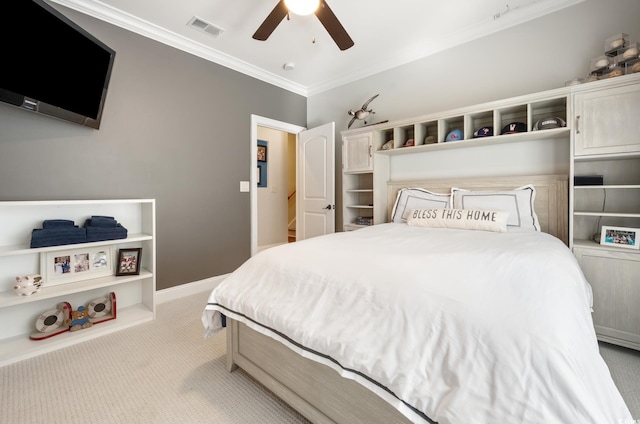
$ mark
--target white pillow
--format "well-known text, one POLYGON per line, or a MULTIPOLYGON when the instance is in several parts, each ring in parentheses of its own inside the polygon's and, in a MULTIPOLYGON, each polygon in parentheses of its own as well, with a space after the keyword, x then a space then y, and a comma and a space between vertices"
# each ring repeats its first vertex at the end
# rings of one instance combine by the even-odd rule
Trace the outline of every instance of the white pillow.
POLYGON ((505 211, 509 214, 507 226, 536 231, 540 231, 540 227, 538 219, 534 209, 535 189, 532 185, 526 185, 512 190, 496 191, 473 191, 452 187, 452 208, 463 209, 498 211, 505 211))
POLYGON ((434 193, 422 188, 401 188, 398 192, 391 216, 391 221, 397 223, 406 223, 410 209, 448 208, 451 200, 451 194, 446 194, 434 193))
POLYGON ((503 232, 507 232, 507 222, 509 214, 504 211, 449 209, 416 209, 412 210, 407 220, 407 224, 411 226, 417 226, 437 228, 449 228, 503 232))

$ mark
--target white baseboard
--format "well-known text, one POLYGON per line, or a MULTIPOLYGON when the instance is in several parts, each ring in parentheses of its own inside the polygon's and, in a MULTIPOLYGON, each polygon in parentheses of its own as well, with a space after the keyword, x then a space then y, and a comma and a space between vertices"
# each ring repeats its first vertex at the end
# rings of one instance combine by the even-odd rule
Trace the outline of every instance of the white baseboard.
POLYGON ((198 281, 184 284, 156 291, 156 295, 155 300, 156 304, 159 304, 178 299, 193 294, 204 292, 209 292, 213 289, 229 275, 227 274, 219 276, 213 277, 198 281))

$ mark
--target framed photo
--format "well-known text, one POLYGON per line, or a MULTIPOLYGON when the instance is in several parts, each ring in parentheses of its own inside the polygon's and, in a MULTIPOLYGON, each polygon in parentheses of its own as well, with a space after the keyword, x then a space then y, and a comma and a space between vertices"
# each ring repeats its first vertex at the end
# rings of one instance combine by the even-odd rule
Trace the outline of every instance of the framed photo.
POLYGON ((112 247, 105 246, 101 247, 96 247, 41 253, 41 263, 40 272, 44 281, 43 286, 53 286, 83 280, 113 275, 114 272, 112 247))
POLYGON ((119 249, 118 254, 116 276, 139 275, 140 271, 141 259, 141 248, 129 248, 125 249, 119 249))
POLYGON ((637 237, 640 232, 640 229, 623 227, 603 226, 601 231, 600 244, 602 245, 633 249, 639 249, 637 237))
POLYGON ((267 146, 265 145, 260 145, 260 143, 257 147, 257 161, 260 162, 267 162, 267 146))

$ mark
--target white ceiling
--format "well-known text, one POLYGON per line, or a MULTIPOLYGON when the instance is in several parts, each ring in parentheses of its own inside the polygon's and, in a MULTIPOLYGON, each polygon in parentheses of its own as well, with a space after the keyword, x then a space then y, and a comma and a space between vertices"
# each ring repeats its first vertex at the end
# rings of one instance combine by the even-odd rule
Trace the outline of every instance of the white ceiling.
POLYGON ((316 17, 292 15, 288 22, 285 18, 266 41, 253 40, 252 35, 279 1, 277 0, 49 0, 180 49, 302 95, 309 96, 393 67, 413 61, 581 2, 586 0, 513 0, 510 4, 503 0, 326 0, 329 5, 356 44, 349 49, 341 52, 316 17), (194 16, 224 30, 217 38, 188 25, 194 16), (282 69, 285 63, 293 63, 296 67, 292 70, 282 69))

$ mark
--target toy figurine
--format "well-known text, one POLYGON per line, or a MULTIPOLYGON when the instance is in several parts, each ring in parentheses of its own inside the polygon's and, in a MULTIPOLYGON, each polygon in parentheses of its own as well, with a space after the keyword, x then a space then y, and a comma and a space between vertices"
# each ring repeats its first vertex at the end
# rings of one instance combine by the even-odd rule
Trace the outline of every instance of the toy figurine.
POLYGON ((66 324, 70 326, 70 331, 76 331, 82 329, 91 327, 93 324, 89 319, 89 314, 84 306, 79 306, 77 310, 71 312, 71 318, 66 320, 66 324))

